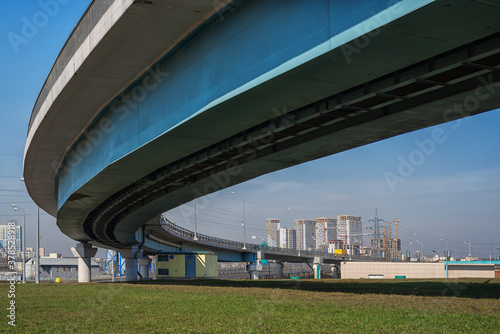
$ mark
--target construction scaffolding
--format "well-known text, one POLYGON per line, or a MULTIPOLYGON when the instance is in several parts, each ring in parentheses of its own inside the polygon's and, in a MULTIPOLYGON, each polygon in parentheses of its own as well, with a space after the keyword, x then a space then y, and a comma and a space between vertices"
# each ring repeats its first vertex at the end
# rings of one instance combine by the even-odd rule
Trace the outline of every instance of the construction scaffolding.
POLYGON ((399 260, 399 251, 401 248, 401 243, 398 237, 398 226, 399 220, 395 219, 394 221, 388 222, 386 223, 386 227, 383 233, 383 247, 385 255, 385 261, 389 262, 394 259, 399 260), (395 224, 396 228, 396 237, 394 240, 392 237, 392 233, 391 224, 395 224))
POLYGON ((116 251, 107 249, 106 253, 106 257, 104 262, 103 271, 104 274, 108 273, 114 277, 123 277, 125 274, 125 259, 122 258, 120 253, 116 251))

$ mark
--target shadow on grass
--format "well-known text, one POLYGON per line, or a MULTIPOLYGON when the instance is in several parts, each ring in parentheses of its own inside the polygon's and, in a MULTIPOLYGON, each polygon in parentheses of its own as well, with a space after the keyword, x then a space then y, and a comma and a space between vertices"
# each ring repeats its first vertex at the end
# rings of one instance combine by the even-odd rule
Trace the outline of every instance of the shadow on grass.
POLYGON ((366 294, 401 295, 428 296, 430 297, 449 296, 453 297, 483 299, 485 298, 492 299, 500 298, 500 279, 468 279, 459 280, 455 279, 443 280, 410 280, 406 281, 398 280, 382 280, 378 281, 366 280, 273 280, 235 280, 213 279, 183 279, 181 280, 153 280, 133 282, 127 282, 132 284, 200 286, 215 287, 252 288, 287 289, 327 292, 366 294))

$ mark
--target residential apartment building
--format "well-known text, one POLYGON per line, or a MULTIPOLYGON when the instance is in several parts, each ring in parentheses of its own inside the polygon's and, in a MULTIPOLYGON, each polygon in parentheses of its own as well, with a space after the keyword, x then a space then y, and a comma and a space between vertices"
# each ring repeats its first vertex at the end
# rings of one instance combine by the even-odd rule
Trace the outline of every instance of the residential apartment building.
POLYGON ((280 236, 279 232, 280 228, 280 223, 278 218, 267 218, 266 220, 267 238, 267 242, 268 246, 275 247, 280 247, 280 236))
POLYGON ((362 221, 360 216, 346 215, 338 215, 337 218, 337 238, 343 241, 349 253, 350 248, 354 253, 358 252, 362 244, 362 221))
POLYGON ((296 249, 303 250, 314 249, 316 248, 315 241, 315 225, 316 221, 308 219, 295 219, 296 240, 296 249))
POLYGON ((12 249, 12 243, 13 241, 16 250, 16 254, 22 251, 22 246, 21 237, 22 227, 18 225, 11 226, 7 225, 0 225, 0 251, 5 252, 12 249), (11 241, 11 244, 8 243, 11 241))
POLYGON ((315 241, 316 239, 315 248, 318 249, 327 249, 330 241, 337 240, 337 218, 321 217, 316 219, 315 226, 315 241))
POLYGON ((279 232, 280 232, 279 238, 280 240, 280 247, 283 248, 292 249, 296 249, 296 239, 297 234, 295 229, 289 228, 280 228, 279 232))

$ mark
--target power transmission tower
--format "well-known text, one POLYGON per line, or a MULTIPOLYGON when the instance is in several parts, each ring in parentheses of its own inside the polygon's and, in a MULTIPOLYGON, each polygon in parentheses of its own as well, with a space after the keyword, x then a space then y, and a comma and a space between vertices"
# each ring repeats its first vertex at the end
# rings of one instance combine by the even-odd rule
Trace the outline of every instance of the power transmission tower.
POLYGON ((375 217, 374 219, 370 219, 369 221, 374 223, 373 232, 373 239, 372 246, 375 245, 374 254, 374 256, 378 259, 382 258, 381 257, 380 251, 381 245, 380 245, 382 238, 381 239, 380 229, 380 222, 386 222, 382 219, 378 219, 378 209, 375 209, 375 217))

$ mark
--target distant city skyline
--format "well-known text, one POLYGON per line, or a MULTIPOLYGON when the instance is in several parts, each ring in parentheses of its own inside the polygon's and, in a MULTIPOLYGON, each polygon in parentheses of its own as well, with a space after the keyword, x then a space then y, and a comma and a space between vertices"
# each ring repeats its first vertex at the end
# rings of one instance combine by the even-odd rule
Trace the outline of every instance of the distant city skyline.
MULTIPOLYGON (((441 254, 449 248, 454 256, 468 255, 470 242, 472 255, 486 258, 500 253, 500 131, 500 109, 401 135, 263 176, 198 199, 197 222, 198 232, 234 240, 241 240, 243 236, 242 198, 229 195, 232 191, 244 195, 247 242, 253 242, 251 236, 266 238, 265 220, 269 217, 280 217, 280 227, 293 228, 295 219, 323 217, 333 217, 344 214, 360 215, 365 225, 375 216, 375 209, 379 209, 379 217, 387 221, 399 219, 399 230, 403 252, 424 249, 426 254, 436 251, 441 254)), ((34 247, 37 205, 33 203, 22 181, 23 157, 28 124, 35 101, 58 54, 70 33, 90 3, 87 1, 70 1, 59 5, 57 12, 27 37, 23 37, 23 24, 43 9, 38 2, 0 2, 0 11, 3 15, 0 25, 0 64, 3 77, 0 88, 0 224, 7 224, 10 220, 22 224, 23 213, 12 210, 11 203, 25 209, 26 225, 26 247, 34 247), (20 44, 12 44, 12 33, 24 38, 20 44)), ((41 245, 48 253, 57 252, 72 257, 70 249, 77 242, 60 233, 55 218, 40 210, 41 245)), ((167 217, 182 226, 192 229, 194 220, 192 202, 167 212, 167 217)), ((443 115, 448 108, 454 106, 443 106, 443 115)), ((105 256, 102 249, 97 256, 105 256)))

